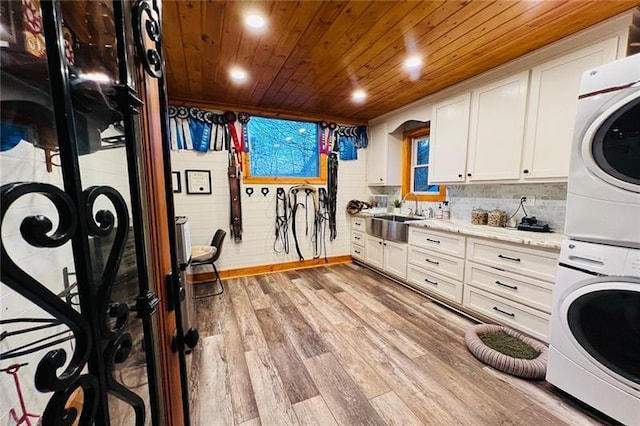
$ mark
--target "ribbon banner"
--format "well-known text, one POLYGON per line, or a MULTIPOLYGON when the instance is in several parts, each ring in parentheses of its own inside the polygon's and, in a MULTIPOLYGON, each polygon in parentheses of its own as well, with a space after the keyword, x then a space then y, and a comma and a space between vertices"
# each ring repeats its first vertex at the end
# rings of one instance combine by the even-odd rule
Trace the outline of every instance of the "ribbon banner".
POLYGON ((240 160, 239 153, 249 151, 247 122, 249 122, 249 114, 245 112, 238 113, 238 120, 241 125, 241 140, 239 140, 236 125, 236 114, 230 111, 220 114, 194 107, 169 105, 168 109, 171 146, 171 150, 194 150, 199 152, 218 151, 229 151, 233 141, 233 146, 240 160))

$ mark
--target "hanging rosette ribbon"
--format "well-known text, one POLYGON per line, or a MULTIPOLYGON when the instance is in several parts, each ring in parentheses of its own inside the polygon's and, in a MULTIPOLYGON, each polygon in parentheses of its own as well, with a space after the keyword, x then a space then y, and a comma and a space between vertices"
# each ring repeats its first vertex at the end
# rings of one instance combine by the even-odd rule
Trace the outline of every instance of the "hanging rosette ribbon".
POLYGON ((249 114, 245 112, 240 112, 238 115, 238 120, 241 124, 241 133, 243 149, 244 152, 249 152, 248 124, 250 120, 249 114))
POLYGON ((169 123, 170 129, 170 141, 172 150, 177 150, 181 149, 181 140, 178 144, 179 140, 177 130, 176 118, 177 114, 177 109, 174 105, 169 105, 168 108, 169 123))
POLYGON ((327 143, 327 154, 328 154, 330 150, 335 152, 339 151, 338 141, 336 135, 337 124, 333 122, 332 122, 328 124, 329 132, 329 137, 327 143), (331 146, 331 143, 333 143, 333 146, 331 146))
POLYGON ((238 137, 235 125, 236 119, 237 119, 236 114, 231 111, 226 111, 224 114, 233 143, 233 147, 235 151, 237 159, 238 165, 239 170, 242 171, 242 152, 244 152, 244 149, 238 137))
POLYGON ((328 154, 329 150, 328 133, 327 135, 328 129, 328 122, 323 121, 318 124, 319 143, 320 147, 320 154, 328 154))
POLYGON ((177 115, 178 137, 180 139, 182 139, 182 149, 193 149, 193 146, 191 137, 191 133, 188 122, 189 112, 188 108, 180 105, 177 109, 177 115))

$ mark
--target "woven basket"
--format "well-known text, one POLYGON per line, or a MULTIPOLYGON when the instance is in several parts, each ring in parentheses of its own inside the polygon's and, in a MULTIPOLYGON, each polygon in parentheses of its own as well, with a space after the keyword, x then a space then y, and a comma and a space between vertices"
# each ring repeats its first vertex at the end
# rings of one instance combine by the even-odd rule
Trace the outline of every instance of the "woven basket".
POLYGON ((546 372, 547 360, 548 354, 547 347, 543 344, 522 334, 508 328, 496 325, 488 324, 480 324, 472 327, 465 333, 465 343, 471 353, 481 361, 495 368, 500 371, 519 377, 530 379, 544 379, 546 372), (539 356, 531 360, 516 358, 501 353, 485 345, 479 336, 489 333, 500 331, 501 330, 512 336, 521 340, 535 349, 540 352, 539 356))

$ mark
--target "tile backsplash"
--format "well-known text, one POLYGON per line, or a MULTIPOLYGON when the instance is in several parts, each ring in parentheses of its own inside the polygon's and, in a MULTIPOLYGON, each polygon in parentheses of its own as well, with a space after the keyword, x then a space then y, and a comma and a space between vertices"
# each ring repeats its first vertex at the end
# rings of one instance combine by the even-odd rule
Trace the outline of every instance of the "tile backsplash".
MULTIPOLYGON (((527 214, 535 217, 540 221, 549 224, 551 228, 557 232, 563 232, 565 219, 567 188, 567 183, 555 183, 549 184, 538 183, 534 184, 503 184, 481 185, 447 185, 447 196, 449 200, 453 219, 464 221, 470 221, 472 209, 479 207, 489 211, 497 208, 503 210, 510 216, 514 213, 519 206, 521 196, 535 196, 535 205, 526 208, 527 214)), ((516 216, 519 220, 523 215, 521 209, 516 216)))

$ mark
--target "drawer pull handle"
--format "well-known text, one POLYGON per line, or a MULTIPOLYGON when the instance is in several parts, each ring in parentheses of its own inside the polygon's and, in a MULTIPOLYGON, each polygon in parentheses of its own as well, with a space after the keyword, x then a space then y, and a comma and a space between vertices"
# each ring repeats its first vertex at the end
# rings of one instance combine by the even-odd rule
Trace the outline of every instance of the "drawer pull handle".
POLYGON ((358 254, 362 253, 358 250, 355 250, 353 251, 357 254, 358 254))
POLYGON ((427 241, 432 242, 438 244, 442 243, 438 240, 430 239, 431 238, 426 238, 427 241))
POLYGON ((519 289, 518 288, 517 286, 514 286, 502 283, 496 279, 495 284, 505 287, 515 290, 519 289))
POLYGON ((361 226, 361 223, 359 222, 355 222, 353 223, 357 226, 361 226))
POLYGON ((494 310, 498 312, 511 317, 515 317, 515 314, 513 313, 508 312, 500 309, 499 308, 494 306, 493 309, 494 310))
POLYGON ((437 261, 433 261, 427 258, 424 260, 432 264, 439 265, 439 262, 437 261))
POLYGON ((354 236, 354 239, 358 240, 362 239, 360 237, 356 236, 354 236))
POLYGON ((424 281, 435 286, 438 286, 438 283, 434 281, 428 280, 430 279, 425 278, 424 281))
POLYGON ((515 258, 506 256, 499 254, 498 257, 502 259, 510 260, 512 261, 519 262, 521 261, 520 258, 515 258))

